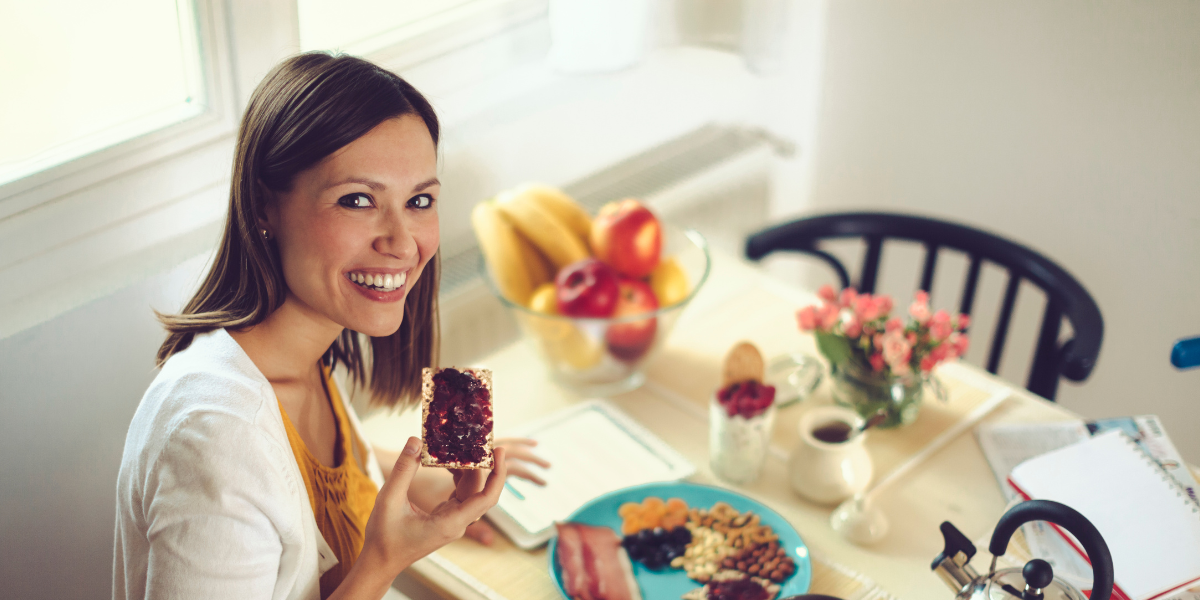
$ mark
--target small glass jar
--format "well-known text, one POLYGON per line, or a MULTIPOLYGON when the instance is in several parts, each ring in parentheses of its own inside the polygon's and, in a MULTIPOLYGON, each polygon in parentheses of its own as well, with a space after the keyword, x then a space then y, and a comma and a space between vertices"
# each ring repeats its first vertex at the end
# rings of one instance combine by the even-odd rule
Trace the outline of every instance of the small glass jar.
POLYGON ((882 411, 886 416, 885 420, 877 426, 881 429, 894 428, 912 423, 917 418, 927 378, 913 373, 903 377, 885 376, 847 361, 844 365, 834 365, 831 369, 831 393, 836 404, 851 408, 865 419, 882 411))
POLYGON ((777 407, 774 402, 760 413, 749 418, 736 414, 732 418, 714 393, 710 403, 710 418, 709 439, 710 465, 715 475, 721 479, 734 484, 748 484, 757 480, 770 449, 771 435, 777 407))

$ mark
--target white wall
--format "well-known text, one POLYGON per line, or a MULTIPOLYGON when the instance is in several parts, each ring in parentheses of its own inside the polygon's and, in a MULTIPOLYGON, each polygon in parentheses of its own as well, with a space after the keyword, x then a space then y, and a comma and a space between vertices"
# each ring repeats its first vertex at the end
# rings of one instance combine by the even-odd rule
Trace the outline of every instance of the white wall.
MULTIPOLYGON (((1158 413, 1186 459, 1200 463, 1200 369, 1181 373, 1168 365, 1169 349, 1177 338, 1200 335, 1200 16, 1200 3, 1180 1, 1145 3, 1064 1, 955 2, 931 0, 898 3, 870 0, 839 0, 829 3, 820 105, 806 209, 819 211, 870 208, 916 212, 963 222, 1011 237, 1056 259, 1091 291, 1103 313, 1106 329, 1098 367, 1082 387, 1064 383, 1058 396, 1063 405, 1090 417, 1158 413)), ((1023 382, 1025 364, 1007 354, 1004 374, 1023 382)), ((915 272, 898 283, 908 295, 916 285, 915 272)), ((957 305, 957 289, 940 294, 946 306, 957 305)), ((1036 327, 1037 308, 1024 314, 1025 328, 1036 327)))
POLYGON ((0 566, 1 596, 13 598, 103 598, 111 595, 113 536, 115 521, 115 484, 126 432, 139 400, 155 374, 154 355, 164 336, 151 310, 177 311, 196 284, 204 261, 202 257, 0 341, 0 460, 0 566))

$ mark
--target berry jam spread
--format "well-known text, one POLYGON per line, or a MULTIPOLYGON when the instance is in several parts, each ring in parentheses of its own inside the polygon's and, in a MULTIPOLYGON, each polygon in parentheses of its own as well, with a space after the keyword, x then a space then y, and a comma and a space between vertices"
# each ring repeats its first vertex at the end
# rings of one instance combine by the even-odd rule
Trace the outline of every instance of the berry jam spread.
POLYGON ((487 439, 492 430, 492 415, 490 393, 484 384, 471 374, 448 368, 442 370, 433 376, 433 397, 428 409, 428 416, 424 424, 429 454, 442 463, 458 462, 464 464, 478 463, 487 456, 487 439))
POLYGON ((767 600, 771 595, 758 583, 748 578, 735 580, 716 582, 709 583, 708 600, 767 600))
POLYGON ((750 380, 729 385, 718 393, 718 400, 729 416, 740 415, 748 419, 762 413, 772 404, 775 394, 774 386, 764 385, 756 381, 750 380))

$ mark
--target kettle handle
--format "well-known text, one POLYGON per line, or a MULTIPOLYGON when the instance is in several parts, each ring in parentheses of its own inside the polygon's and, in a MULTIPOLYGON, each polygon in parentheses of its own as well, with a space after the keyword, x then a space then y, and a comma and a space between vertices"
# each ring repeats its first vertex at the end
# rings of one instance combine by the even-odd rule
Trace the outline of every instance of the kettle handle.
POLYGON ((1082 545, 1093 570, 1093 584, 1090 600, 1110 600, 1114 579, 1112 560, 1107 545, 1098 531, 1081 513, 1063 504, 1047 500, 1029 500, 1016 505, 1001 517, 990 540, 989 551, 995 556, 1004 555, 1011 537, 1022 524, 1035 521, 1045 521, 1061 526, 1073 535, 1082 545))

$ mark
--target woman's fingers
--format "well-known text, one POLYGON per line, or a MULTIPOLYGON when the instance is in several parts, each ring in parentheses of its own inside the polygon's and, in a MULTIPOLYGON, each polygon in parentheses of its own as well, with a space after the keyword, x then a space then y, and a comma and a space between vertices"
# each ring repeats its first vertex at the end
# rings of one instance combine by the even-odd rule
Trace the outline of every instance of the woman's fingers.
POLYGON ((508 471, 509 475, 527 480, 540 486, 546 485, 546 481, 527 468, 518 463, 515 463, 509 466, 508 471))
POLYGON ((410 484, 420 466, 419 457, 420 439, 411 436, 395 462, 390 475, 378 494, 390 502, 395 498, 407 499, 410 484))
POLYGON ((508 470, 504 448, 496 448, 496 468, 491 471, 482 490, 465 499, 460 499, 461 506, 469 514, 475 515, 471 520, 473 521, 483 516, 484 513, 498 502, 506 478, 508 474, 508 470))
POLYGON ((475 540, 485 546, 492 546, 496 535, 495 530, 485 521, 481 520, 473 523, 466 528, 465 536, 475 540))
POLYGON ((478 469, 469 469, 462 471, 455 481, 455 489, 453 497, 459 501, 462 502, 480 490, 484 483, 485 479, 486 471, 478 469))
POLYGON ((530 438, 501 438, 496 441, 496 445, 501 446, 521 445, 533 447, 538 445, 538 441, 530 438))
POLYGON ((528 446, 520 445, 505 448, 509 451, 509 460, 520 460, 534 464, 544 468, 548 468, 552 465, 550 463, 533 452, 528 446))

